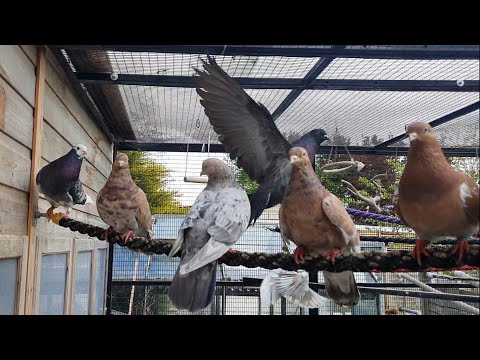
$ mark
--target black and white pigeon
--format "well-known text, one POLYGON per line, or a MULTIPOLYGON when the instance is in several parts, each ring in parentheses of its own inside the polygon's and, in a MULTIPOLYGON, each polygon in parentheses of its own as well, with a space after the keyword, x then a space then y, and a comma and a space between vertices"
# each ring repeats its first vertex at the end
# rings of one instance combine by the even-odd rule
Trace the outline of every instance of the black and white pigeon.
POLYGON ((78 144, 71 149, 68 153, 45 166, 39 171, 36 177, 36 182, 39 192, 43 194, 51 206, 47 211, 46 217, 49 221, 53 214, 53 210, 61 205, 67 209, 65 216, 68 216, 73 206, 77 204, 82 205, 95 203, 84 190, 79 178, 84 157, 87 155, 87 147, 82 144, 78 144))
POLYGON ((260 184, 257 190, 249 196, 251 207, 251 213, 250 224, 255 223, 265 209, 281 203, 285 190, 290 178, 291 166, 288 153, 292 147, 302 147, 307 151, 313 167, 315 167, 315 156, 321 143, 328 139, 323 129, 316 129, 312 130, 291 144, 285 138, 278 129, 270 113, 264 105, 256 102, 242 89, 238 83, 219 67, 213 58, 209 56, 207 61, 203 61, 204 71, 194 69, 199 76, 195 78, 197 86, 196 90, 201 98, 200 102, 214 130, 219 136, 219 141, 223 144, 231 159, 238 159, 237 163, 247 174, 253 180, 260 184))
POLYGON ((215 292, 217 259, 230 250, 247 228, 250 215, 250 207, 247 195, 243 189, 236 181, 234 175, 227 165, 218 159, 210 158, 203 162, 201 175, 208 175, 208 181, 207 186, 198 196, 184 220, 179 230, 177 238, 168 256, 172 256, 182 248, 181 261, 170 287, 168 295, 172 303, 177 309, 195 312, 204 308, 212 302, 215 292))

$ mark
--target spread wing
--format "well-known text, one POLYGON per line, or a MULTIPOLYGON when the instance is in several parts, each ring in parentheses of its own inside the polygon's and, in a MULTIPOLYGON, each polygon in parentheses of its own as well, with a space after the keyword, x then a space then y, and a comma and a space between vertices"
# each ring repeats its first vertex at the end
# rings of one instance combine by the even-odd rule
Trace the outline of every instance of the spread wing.
POLYGON ((202 99, 200 101, 215 131, 219 136, 219 140, 230 154, 231 159, 238 158, 237 165, 242 167, 251 179, 261 183, 278 169, 289 168, 288 152, 291 147, 290 143, 285 139, 276 126, 270 113, 264 106, 256 102, 242 89, 238 83, 219 67, 213 58, 208 57, 208 63, 204 61, 205 72, 195 69, 199 76, 195 78, 198 93, 202 99))

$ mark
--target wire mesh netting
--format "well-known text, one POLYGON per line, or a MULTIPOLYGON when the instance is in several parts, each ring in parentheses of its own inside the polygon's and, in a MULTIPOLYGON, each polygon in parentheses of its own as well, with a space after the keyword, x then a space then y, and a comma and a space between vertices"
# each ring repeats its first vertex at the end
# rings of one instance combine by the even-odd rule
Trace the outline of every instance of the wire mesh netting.
MULTIPOLYGON (((198 153, 129 151, 130 165, 133 178, 147 193, 154 218, 154 238, 174 241, 185 214, 206 185, 187 181, 189 177, 199 177, 202 161, 212 156, 228 163, 239 179, 239 170, 225 153, 209 153, 206 145, 204 153, 198 153)), ((186 311, 177 311, 168 299, 168 287, 179 265, 179 258, 169 258, 165 255, 149 255, 131 252, 127 247, 114 246, 111 314, 191 314, 186 311)), ((394 273, 354 273, 361 290, 361 302, 352 308, 341 308, 328 299, 325 305, 319 309, 319 314, 369 315, 380 314, 466 314, 450 300, 426 299, 387 291, 425 291, 394 273)), ((309 312, 284 299, 272 306, 262 304, 260 299, 259 284, 270 271, 265 269, 219 265, 217 269, 217 286, 213 303, 198 313, 203 315, 242 314, 262 315, 277 314, 305 315, 309 312), (253 285, 247 281, 255 281, 253 285)), ((342 175, 359 189, 373 195, 372 190, 359 176, 369 179, 377 174, 385 172, 387 176, 381 182, 386 194, 380 203, 386 214, 394 215, 391 200, 392 187, 400 174, 399 169, 405 161, 404 157, 371 156, 363 155, 355 158, 367 165, 360 175, 356 172, 342 175)), ((248 252, 261 252, 274 253, 281 252, 283 244, 279 233, 267 230, 278 226, 278 206, 265 211, 254 226, 248 228, 235 245, 235 249, 248 252)), ((413 245, 401 243, 383 243, 381 237, 415 238, 413 231, 407 227, 365 219, 354 218, 361 236, 377 236, 379 241, 362 242, 362 251, 388 251, 398 249, 413 250, 413 245)), ((478 283, 428 277, 422 273, 409 273, 414 278, 435 286, 440 283, 450 287, 438 288, 443 293, 479 295, 478 283)), ((365 210, 366 205, 349 195, 341 185, 335 187, 339 182, 336 176, 321 176, 322 182, 344 200, 345 204, 349 207, 365 210)), ((460 166, 478 178, 479 158, 450 159, 455 166, 460 166)), ((341 161, 346 155, 333 155, 327 156, 317 156, 317 164, 322 165, 330 161, 341 161)), ((466 272, 477 279, 480 275, 478 271, 466 272)), ((319 272, 318 283, 323 285, 323 274, 319 272)), ((289 244, 290 253, 295 249, 295 244, 289 244)), ((324 289, 319 288, 320 295, 326 296, 324 289)), ((469 304, 478 307, 478 302, 469 304)))
MULTIPOLYGON (((350 139, 352 145, 363 146, 362 136, 376 137, 385 140, 402 134, 404 125, 417 120, 430 122, 478 101, 478 91, 456 92, 461 86, 450 91, 415 91, 407 86, 400 91, 378 91, 373 83, 368 90, 359 91, 351 84, 350 90, 309 90, 300 86, 302 82, 290 88, 302 94, 286 106, 283 102, 292 90, 278 89, 245 90, 253 99, 262 103, 273 113, 283 104, 288 109, 276 120, 282 134, 301 133, 320 127, 330 132, 338 128, 350 139)), ((109 123, 118 139, 144 142, 183 143, 191 141, 207 142, 210 127, 194 89, 180 86, 163 88, 160 82, 154 86, 93 83, 86 84, 96 103, 102 103, 104 112, 111 113, 116 119, 109 123), (200 121, 200 131, 191 135, 197 120, 200 121)), ((333 59, 316 78, 322 80, 421 81, 453 81, 458 84, 465 81, 477 81, 480 77, 479 59, 382 59, 337 57, 333 59)), ((76 72, 103 73, 115 73, 121 75, 131 75, 177 77, 191 77, 195 75, 193 68, 202 69, 202 61, 207 55, 157 52, 77 50, 63 53, 73 60, 72 70, 76 72)), ((325 59, 320 57, 216 55, 215 60, 230 76, 248 79, 302 80, 325 59)), ((453 147, 474 146, 474 141, 456 135, 451 137, 449 145, 453 147)), ((392 49, 396 46, 347 46, 347 49, 392 49)), ((457 134, 465 134, 467 128, 459 125, 451 129, 457 134)), ((421 46, 409 46, 408 49, 425 49, 421 46)), ((213 134, 212 143, 218 143, 217 135, 213 134)), ((442 49, 441 46, 430 46, 429 49, 442 49)), ((469 47, 458 46, 458 52, 469 47)), ((478 123, 479 118, 477 112, 473 118, 478 123)))

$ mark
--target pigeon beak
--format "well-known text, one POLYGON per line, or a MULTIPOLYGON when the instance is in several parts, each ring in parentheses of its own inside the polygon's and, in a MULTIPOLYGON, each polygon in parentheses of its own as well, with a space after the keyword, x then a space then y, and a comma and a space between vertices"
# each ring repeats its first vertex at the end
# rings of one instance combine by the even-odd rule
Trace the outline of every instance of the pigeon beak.
POLYGON ((124 161, 120 160, 119 159, 119 163, 120 167, 123 167, 125 163, 124 161))
POLYGON ((298 160, 298 156, 297 155, 293 155, 291 156, 290 157, 290 162, 293 163, 298 160))
POLYGON ((200 174, 200 176, 205 175, 203 169, 202 170, 200 174))
POLYGON ((329 141, 330 139, 326 136, 324 136, 324 141, 329 141))
POLYGON ((418 137, 417 133, 410 133, 409 136, 409 141, 411 142, 417 139, 418 137))
POLYGON ((86 157, 85 156, 89 153, 86 151, 82 151, 82 156, 86 157))

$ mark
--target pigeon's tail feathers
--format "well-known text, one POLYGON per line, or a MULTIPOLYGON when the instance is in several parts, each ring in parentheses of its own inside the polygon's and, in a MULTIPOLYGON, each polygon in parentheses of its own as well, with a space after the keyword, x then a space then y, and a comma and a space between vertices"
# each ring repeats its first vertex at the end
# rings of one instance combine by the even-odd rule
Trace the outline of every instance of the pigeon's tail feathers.
POLYGON ((352 271, 346 271, 342 272, 334 273, 323 271, 325 282, 325 286, 327 294, 337 305, 343 305, 350 306, 358 304, 360 298, 360 294, 352 271))
POLYGON ((215 291, 217 262, 214 262, 182 276, 178 268, 169 288, 168 296, 173 305, 179 310, 187 310, 191 312, 196 312, 208 306, 213 300, 215 291))

